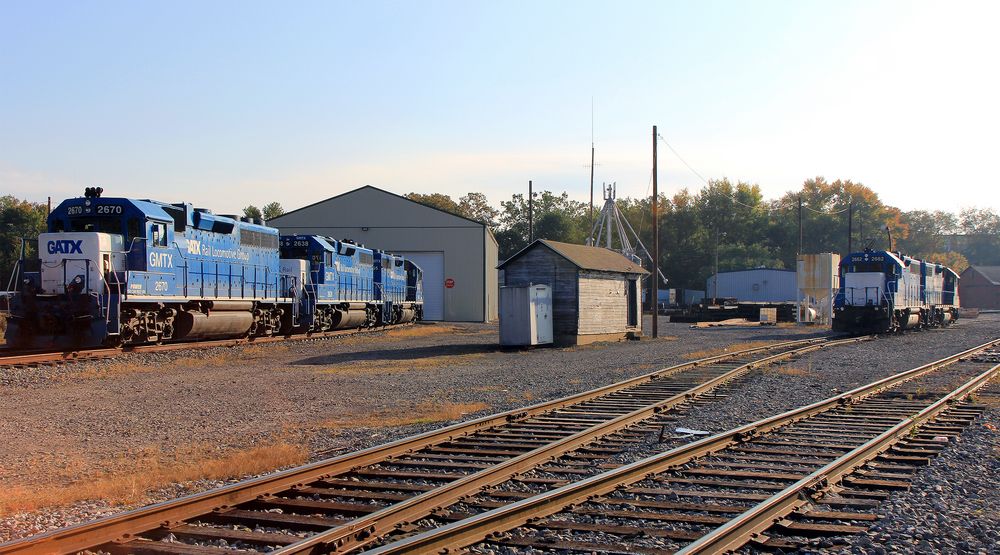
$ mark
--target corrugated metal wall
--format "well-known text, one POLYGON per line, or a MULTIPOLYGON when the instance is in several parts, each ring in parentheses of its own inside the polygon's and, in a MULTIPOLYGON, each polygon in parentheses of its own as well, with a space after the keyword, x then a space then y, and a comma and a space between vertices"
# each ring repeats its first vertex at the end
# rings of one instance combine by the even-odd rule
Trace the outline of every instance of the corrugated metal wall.
POLYGON ((764 269, 752 269, 730 272, 720 272, 718 292, 716 295, 714 276, 707 278, 705 292, 706 298, 719 297, 734 297, 741 301, 764 302, 772 302, 795 301, 797 294, 796 272, 788 270, 764 269))

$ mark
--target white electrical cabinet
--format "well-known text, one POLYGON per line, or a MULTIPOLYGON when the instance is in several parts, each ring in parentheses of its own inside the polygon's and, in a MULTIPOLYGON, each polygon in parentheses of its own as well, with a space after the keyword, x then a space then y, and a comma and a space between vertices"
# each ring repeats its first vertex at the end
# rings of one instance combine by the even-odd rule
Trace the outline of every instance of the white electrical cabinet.
POLYGON ((553 343, 552 308, 551 288, 547 285, 533 285, 517 287, 500 287, 500 345, 505 346, 523 346, 553 343))

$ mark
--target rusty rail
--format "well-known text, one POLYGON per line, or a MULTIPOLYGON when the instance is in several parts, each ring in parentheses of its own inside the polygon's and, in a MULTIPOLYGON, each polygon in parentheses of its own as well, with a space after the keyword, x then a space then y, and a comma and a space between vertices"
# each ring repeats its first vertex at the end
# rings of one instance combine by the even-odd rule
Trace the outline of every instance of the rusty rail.
POLYGON ((899 423, 868 442, 823 467, 728 522, 680 551, 678 555, 725 553, 739 548, 782 518, 811 503, 811 499, 818 496, 817 492, 825 490, 893 446, 899 439, 947 410, 954 401, 961 399, 978 389, 1000 373, 1000 363, 977 376, 908 419, 899 423))
MULTIPOLYGON (((836 396, 746 425, 562 487, 557 489, 380 547, 369 552, 373 554, 428 553, 463 548, 487 539, 497 533, 507 531, 557 513, 568 507, 611 492, 624 485, 631 484, 777 429, 841 406, 867 398, 1000 344, 998 339, 939 360, 877 381, 836 396)), ((716 553, 737 547, 778 518, 799 506, 796 500, 802 489, 820 484, 831 483, 853 470, 864 461, 876 456, 896 439, 940 412, 948 402, 965 395, 1000 373, 1000 366, 995 366, 909 420, 898 424, 876 438, 763 502, 764 507, 756 507, 737 518, 738 522, 718 532, 718 539, 708 539, 704 547, 690 545, 691 553, 716 553)))
MULTIPOLYGON (((160 526, 166 522, 177 522, 211 512, 222 507, 231 507, 320 478, 378 462, 456 437, 567 407, 699 366, 783 349, 796 353, 803 349, 814 350, 831 343, 823 338, 780 343, 722 354, 673 366, 586 392, 450 426, 380 446, 307 465, 268 476, 154 505, 91 522, 0 545, 0 554, 19 553, 72 553, 112 542, 120 542, 160 526)), ((319 535, 314 540, 288 546, 291 551, 309 551, 315 548, 330 546, 331 542, 362 541, 373 524, 369 522, 356 522, 348 527, 335 529, 328 535, 319 535)), ((497 472, 509 474, 528 460, 536 460, 542 456, 540 451, 525 454, 521 460, 511 463, 497 472)), ((484 474, 442 494, 442 498, 448 498, 463 487, 474 488, 489 481, 484 474)), ((407 516, 426 509, 428 497, 401 507, 410 510, 400 514, 407 516)), ((560 447, 566 449, 582 441, 582 436, 571 436, 560 447)), ((619 424, 630 421, 635 415, 627 415, 619 424)), ((384 522, 397 521, 402 517, 394 517, 384 522)))
POLYGON ((5 354, 0 350, 0 367, 53 364, 110 358, 127 353, 163 352, 168 351, 228 347, 287 341, 302 341, 360 334, 368 334, 415 325, 409 322, 386 327, 340 330, 314 333, 306 335, 276 336, 225 339, 201 341, 184 341, 160 344, 140 345, 120 347, 99 347, 95 348, 63 351, 33 351, 21 353, 5 354))
POLYGON ((810 345, 766 357, 740 366, 726 373, 660 402, 646 406, 614 419, 592 427, 509 460, 485 470, 355 520, 342 526, 317 534, 273 552, 282 555, 326 552, 334 548, 337 552, 346 552, 360 547, 400 524, 422 518, 435 509, 485 488, 501 483, 520 473, 611 433, 640 422, 658 413, 669 410, 742 376, 754 369, 788 358, 831 347, 861 341, 867 338, 851 338, 810 345))

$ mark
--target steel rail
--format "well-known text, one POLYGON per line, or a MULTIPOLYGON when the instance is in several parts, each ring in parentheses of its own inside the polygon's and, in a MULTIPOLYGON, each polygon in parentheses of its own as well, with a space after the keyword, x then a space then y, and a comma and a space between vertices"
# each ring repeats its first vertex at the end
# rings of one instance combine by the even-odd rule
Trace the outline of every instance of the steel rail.
POLYGON ((724 384, 732 381, 755 369, 784 359, 835 346, 868 340, 864 337, 844 339, 809 345, 746 363, 710 380, 664 400, 646 406, 586 429, 450 483, 326 531, 271 552, 276 555, 328 552, 332 548, 337 552, 347 552, 367 544, 393 529, 397 525, 427 516, 435 509, 454 502, 481 489, 499 484, 519 474, 589 443, 600 437, 616 432, 680 405, 696 397, 703 395, 724 384))
POLYGON ((254 500, 259 496, 293 487, 326 475, 350 471, 354 468, 371 464, 463 435, 511 422, 525 419, 602 396, 691 368, 759 353, 825 343, 827 339, 815 338, 784 342, 726 353, 675 365, 595 389, 449 426, 360 451, 305 465, 270 475, 148 506, 101 519, 6 543, 0 545, 0 555, 39 553, 72 553, 134 536, 158 527, 165 522, 176 522, 211 512, 216 508, 236 505, 254 500))
POLYGON ((984 385, 1000 373, 1000 363, 974 378, 911 417, 901 422, 881 434, 765 500, 679 551, 677 555, 708 554, 722 553, 737 549, 745 544, 780 520, 799 509, 808 505, 825 491, 894 445, 901 437, 950 408, 952 403, 965 397, 984 385))
POLYGON ((486 539, 492 534, 509 530, 525 524, 532 520, 551 515, 569 506, 612 491, 620 486, 627 485, 779 428, 837 407, 869 397, 999 344, 998 339, 897 374, 841 394, 706 438, 574 483, 432 530, 382 546, 368 552, 374 555, 440 552, 444 550, 462 548, 486 539))

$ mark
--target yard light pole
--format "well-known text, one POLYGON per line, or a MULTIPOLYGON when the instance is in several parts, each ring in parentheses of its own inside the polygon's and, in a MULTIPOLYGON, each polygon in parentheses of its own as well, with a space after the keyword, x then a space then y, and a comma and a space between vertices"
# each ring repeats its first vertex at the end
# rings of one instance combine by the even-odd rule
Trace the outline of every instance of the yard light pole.
POLYGON ((716 239, 715 244, 715 272, 714 281, 713 304, 717 304, 718 290, 719 268, 719 258, 720 236, 724 238, 726 234, 725 232, 720 233, 717 226, 715 232, 716 239))
POLYGON ((658 218, 657 149, 657 127, 655 124, 652 129, 653 157, 652 190, 653 191, 652 210, 653 247, 651 283, 653 288, 651 292, 653 309, 652 320, 652 338, 658 338, 658 301, 659 285, 658 281, 659 247, 658 218))

